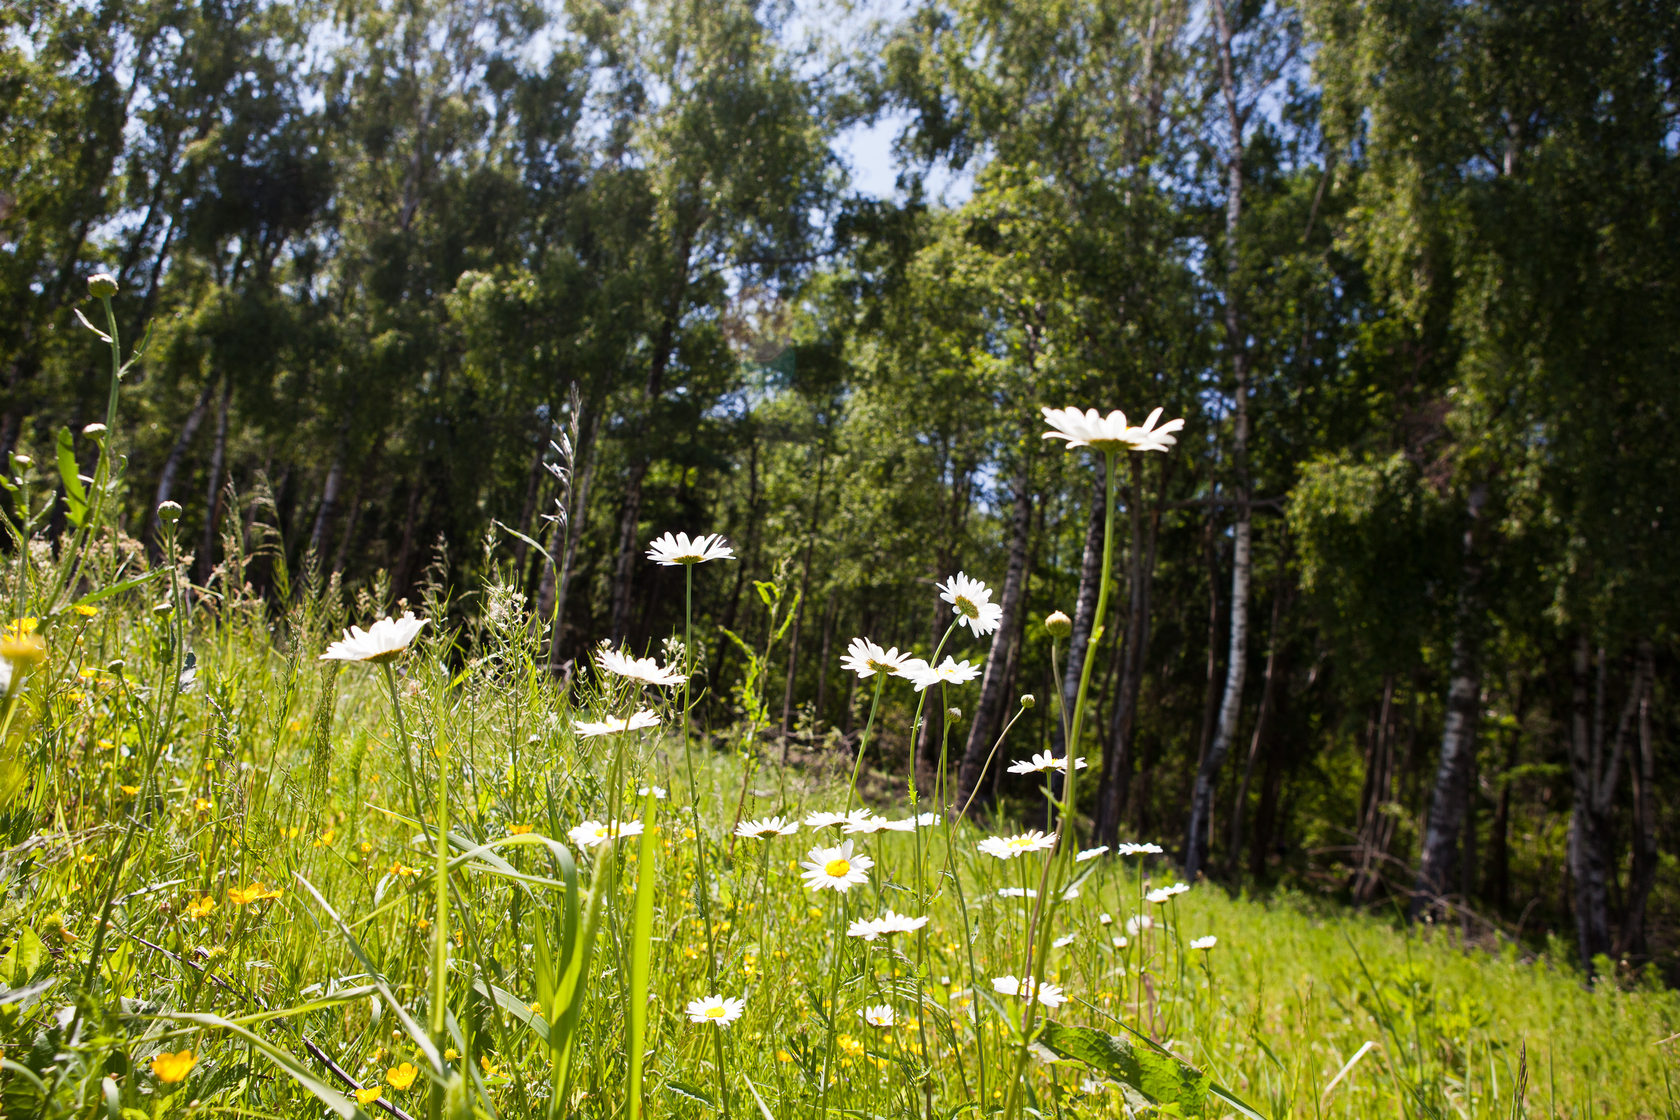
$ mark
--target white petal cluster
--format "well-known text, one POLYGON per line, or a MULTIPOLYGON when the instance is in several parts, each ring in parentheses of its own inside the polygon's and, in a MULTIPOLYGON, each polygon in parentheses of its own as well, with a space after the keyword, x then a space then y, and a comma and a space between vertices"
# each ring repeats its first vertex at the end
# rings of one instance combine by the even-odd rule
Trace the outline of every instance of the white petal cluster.
POLYGON ((993 978, 991 982, 994 990, 1004 995, 1015 996, 1030 1002, 1035 999, 1035 986, 1037 1002, 1047 1007, 1057 1007, 1068 1000, 1063 989, 1057 985, 1048 983, 1036 986, 1031 977, 1018 978, 1012 975, 993 978))
POLYGON ((912 932, 926 925, 930 919, 925 916, 911 918, 888 910, 878 919, 855 919, 849 925, 847 931, 848 936, 859 937, 866 941, 873 941, 882 936, 891 934, 912 932))
POLYGON ((399 619, 386 618, 377 620, 367 631, 354 626, 344 631, 344 639, 330 644, 319 660, 382 662, 394 659, 407 649, 427 621, 417 618, 410 610, 399 619))
POLYGON ((882 1028, 889 1028, 895 1025, 896 1020, 895 1011, 888 1005, 872 1005, 860 1011, 862 1018, 871 1026, 882 1028))
POLYGON ((606 841, 640 835, 643 831, 643 823, 639 820, 605 823, 592 820, 587 820, 568 831, 568 836, 581 847, 592 848, 606 841))
POLYGON ((1121 856, 1140 855, 1154 855, 1163 853, 1163 847, 1153 843, 1140 843, 1126 842, 1118 845, 1117 854, 1121 856))
POLYGON ((1105 452, 1132 451, 1168 451, 1176 442, 1176 433, 1184 427, 1184 419, 1174 419, 1157 427, 1156 423, 1163 411, 1160 407, 1153 410, 1142 425, 1128 425, 1124 412, 1116 409, 1104 417, 1095 409, 1082 411, 1073 407, 1058 409, 1042 408, 1045 421, 1053 430, 1044 433, 1044 439, 1065 439, 1068 448, 1088 447, 1105 452))
POLYGON ((1107 844, 1094 848, 1082 850, 1077 853, 1075 857, 1075 862, 1083 862, 1100 857, 1109 850, 1107 844))
POLYGON ((813 811, 804 818, 804 823, 807 827, 815 829, 836 825, 849 826, 869 819, 872 815, 872 811, 865 807, 845 813, 838 813, 830 811, 813 811))
POLYGON ((779 816, 773 816, 761 819, 744 821, 735 828, 735 835, 747 838, 766 838, 778 835, 792 835, 799 830, 799 823, 779 816))
POLYGON ((960 623, 969 627, 976 636, 986 636, 996 631, 1002 620, 1002 607, 991 602, 992 592, 986 585, 960 572, 945 583, 938 585, 942 600, 950 604, 960 623))
POLYGON ((668 532, 650 543, 646 558, 664 566, 689 565, 719 559, 735 559, 732 548, 722 536, 717 534, 702 535, 691 540, 686 533, 672 534, 668 532))
POLYGON ((873 860, 868 856, 854 852, 853 841, 848 840, 838 847, 814 847, 801 865, 805 869, 801 874, 808 887, 813 890, 832 889, 843 893, 855 886, 868 883, 867 871, 873 866, 873 860))
POLYGON ((1154 889, 1145 894, 1146 901, 1156 904, 1161 904, 1178 895, 1189 891, 1189 886, 1181 881, 1168 886, 1154 889))
POLYGON ((645 684, 667 687, 682 685, 688 678, 671 666, 662 667, 652 658, 636 658, 614 649, 600 649, 595 652, 596 662, 600 669, 609 673, 645 684))
POLYGON ((731 1023, 740 1018, 744 1011, 744 999, 716 995, 691 1000, 686 1006, 686 1012, 693 1023, 711 1023, 721 1028, 725 1028, 731 1023))
POLYGON ((626 718, 608 716, 599 721, 589 721, 579 720, 574 722, 574 730, 579 737, 590 738, 655 727, 660 723, 660 717, 653 711, 643 709, 626 718))
POLYGON ((861 679, 866 679, 878 673, 895 676, 910 659, 907 654, 902 654, 896 647, 885 649, 868 639, 860 637, 852 639, 846 654, 842 655, 841 662, 843 669, 854 672, 861 679))
POLYGON ((1218 940, 1216 936, 1211 935, 1193 939, 1189 944, 1189 948, 1193 950, 1209 950, 1216 946, 1218 940))
POLYGON ((973 680, 980 675, 980 666, 966 661, 958 661, 948 655, 937 668, 920 658, 908 660, 897 674, 913 682, 916 691, 920 692, 933 685, 941 683, 962 684, 973 680))
MULTIPOLYGON (((1067 758, 1055 758, 1050 751, 1034 753, 1030 761, 1023 760, 1012 763, 1008 768, 1008 773, 1021 774, 1040 772, 1053 769, 1065 773, 1067 766, 1067 758)), ((1075 769, 1087 769, 1087 761, 1083 756, 1074 760, 1075 769)))
POLYGON ((980 842, 977 846, 980 851, 1004 860, 1011 859, 1029 852, 1044 850, 1053 847, 1057 838, 1040 830, 1031 830, 1011 837, 990 837, 980 842))

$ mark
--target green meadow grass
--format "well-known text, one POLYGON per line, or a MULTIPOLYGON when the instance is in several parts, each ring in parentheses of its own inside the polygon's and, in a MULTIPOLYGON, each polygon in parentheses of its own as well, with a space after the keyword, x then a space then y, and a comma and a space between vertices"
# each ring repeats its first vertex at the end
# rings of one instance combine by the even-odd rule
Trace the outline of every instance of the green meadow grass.
MULTIPOLYGON (((875 861, 866 883, 845 893, 808 889, 798 866, 813 846, 840 843, 835 827, 767 839, 731 837, 738 819, 846 808, 849 757, 797 765, 721 731, 683 747, 680 695, 584 670, 567 686, 545 674, 525 617, 487 589, 486 621, 470 633, 428 630, 397 664, 407 758, 381 666, 316 661, 339 617, 331 596, 309 597, 279 621, 248 597, 160 613, 136 591, 42 625, 46 656, 13 697, 3 763, 6 835, 0 913, 0 1097, 8 1116, 487 1116, 948 1117, 1030 1112, 1039 1116, 1240 1115, 1185 1067, 1156 1062, 1155 1042, 1264 1117, 1670 1116, 1679 998, 1659 989, 1588 988, 1559 960, 1461 948, 1447 931, 1412 931, 1287 895, 1252 901, 1204 884, 1159 905, 1142 893, 1176 880, 1170 864, 1107 856, 1068 866, 1078 890, 1053 916, 1046 976, 1070 997, 1031 1022, 1096 1028, 1189 1086, 1177 1103, 1152 1080, 1156 1107, 1085 1064, 1022 1048, 1023 1001, 996 993, 991 978, 1030 973, 1025 949, 1034 900, 997 893, 1040 887, 1044 853, 1003 861, 977 851, 979 839, 1019 831, 1011 821, 969 821, 851 838, 875 861), (447 954, 441 1009, 433 1001, 440 878, 428 828, 448 793, 447 954), (644 704, 664 715, 661 729, 581 740, 573 722, 644 704), (923 931, 865 942, 844 929, 885 910, 931 917, 923 931), (582 820, 641 819, 646 833, 585 849, 567 836, 582 820), (713 995, 744 1000, 742 1017, 725 1027, 690 1021, 688 1002, 713 995), (630 1036, 641 1039, 645 1070, 633 1102, 630 1036), (895 1026, 869 1026, 861 1011, 891 1007, 895 1026), (189 648, 196 662, 186 689, 177 687, 189 648)), ((886 818, 911 813, 905 776, 875 771, 867 784, 886 818)))

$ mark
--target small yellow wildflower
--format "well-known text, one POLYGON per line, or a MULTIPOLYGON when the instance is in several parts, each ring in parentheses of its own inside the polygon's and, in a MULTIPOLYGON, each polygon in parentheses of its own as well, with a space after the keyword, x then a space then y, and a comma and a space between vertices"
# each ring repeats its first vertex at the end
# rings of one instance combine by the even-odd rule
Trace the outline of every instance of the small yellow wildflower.
POLYGON ((120 792, 127 796, 132 797, 137 795, 140 791, 140 787, 129 785, 119 785, 120 792))
POLYGON ((242 906, 255 901, 280 898, 283 893, 283 889, 269 889, 260 881, 256 881, 245 888, 230 888, 228 895, 229 901, 237 906, 242 906))
POLYGON ((414 1082, 419 1072, 415 1066, 408 1062, 404 1062, 397 1066, 386 1070, 386 1081, 394 1088, 399 1091, 407 1090, 414 1082))
POLYGON ((533 825, 526 824, 524 825, 513 825, 509 827, 509 836, 519 836, 531 833, 534 829, 533 825))
POLYGON ((186 910, 186 915, 191 918, 202 919, 209 916, 216 907, 216 901, 211 897, 205 894, 188 903, 186 910))
POLYGON ((314 843, 314 847, 320 848, 330 845, 334 838, 335 834, 335 829, 329 826, 317 839, 314 843))
POLYGON ((206 813, 212 809, 214 803, 209 799, 201 797, 194 799, 193 808, 195 812, 202 813, 206 813))
POLYGON ((445 1050, 444 1055, 446 1061, 454 1061, 459 1058, 459 1053, 452 1047, 445 1050))
POLYGON ((356 1100, 361 1105, 371 1104, 380 1098, 382 1091, 378 1084, 374 1084, 355 1091, 356 1100))
POLYGON ((791 1063, 794 1059, 792 1055, 785 1049, 779 1049, 776 1054, 777 1061, 784 1063, 791 1063))
POLYGON ((98 615, 99 609, 91 605, 85 604, 76 604, 73 608, 76 613, 81 616, 87 618, 92 618, 98 615))
POLYGON ((163 1052, 153 1059, 151 1066, 154 1076, 163 1084, 173 1084, 183 1081, 198 1061, 190 1049, 175 1053, 163 1052))
POLYGON ((396 877, 412 877, 419 874, 418 868, 409 867, 398 861, 392 864, 389 870, 389 874, 396 877))

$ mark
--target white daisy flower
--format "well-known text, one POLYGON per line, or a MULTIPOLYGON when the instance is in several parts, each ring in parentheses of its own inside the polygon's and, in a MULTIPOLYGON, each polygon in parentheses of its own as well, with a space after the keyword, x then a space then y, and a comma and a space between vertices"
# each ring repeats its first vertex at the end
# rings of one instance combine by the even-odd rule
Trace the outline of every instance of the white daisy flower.
POLYGON ((1038 895, 1037 889, 1014 887, 998 888, 997 895, 1002 898, 1019 898, 1036 899, 1038 895))
POLYGON ((652 658, 635 658, 613 649, 601 649, 596 651, 596 661, 600 669, 618 676, 656 686, 679 686, 686 681, 687 677, 670 666, 662 667, 652 658))
POLYGON ((899 671, 898 675, 910 680, 914 685, 916 691, 920 692, 937 683, 963 684, 973 680, 980 675, 980 666, 966 661, 957 661, 948 655, 943 663, 936 668, 920 658, 908 660, 899 671))
POLYGON ((1044 406, 1042 414, 1052 430, 1043 434, 1045 439, 1058 438, 1067 441, 1068 449, 1086 447, 1105 452, 1132 451, 1166 451, 1177 442, 1175 434, 1184 427, 1184 419, 1176 419, 1155 427, 1163 409, 1155 408, 1141 426, 1128 425, 1124 413, 1116 409, 1103 418, 1094 408, 1081 413, 1077 408, 1052 409, 1044 406))
POLYGON ((1181 881, 1168 886, 1154 889, 1147 893, 1145 897, 1147 901, 1158 904, 1163 903, 1175 896, 1189 891, 1189 886, 1181 881))
POLYGON ((667 789, 656 785, 642 786, 637 791, 639 796, 645 797, 651 795, 657 800, 663 800, 667 798, 667 789))
POLYGON ((1132 936, 1136 936, 1142 931, 1153 927, 1155 923, 1152 917, 1148 915, 1136 915, 1129 918, 1126 923, 1127 933, 1132 936))
POLYGON ((843 892, 868 881, 867 873, 874 861, 869 856, 854 852, 852 841, 847 840, 841 846, 825 848, 821 847, 813 848, 802 865, 806 870, 801 874, 811 890, 831 889, 843 892))
POLYGON ((1064 901, 1071 901, 1081 896, 1081 888, 1077 885, 1071 885, 1063 892, 1063 896, 1064 901))
POLYGON ((1108 852, 1108 845, 1103 845, 1095 848, 1082 850, 1077 853, 1075 857, 1076 862, 1085 862, 1098 857, 1108 852))
POLYGON ((375 621, 367 631, 354 626, 344 631, 343 639, 329 645, 319 660, 382 662, 393 660, 405 651, 427 622, 408 611, 399 619, 384 618, 375 621))
POLYGON ((691 1000, 686 1006, 686 1012, 693 1023, 712 1023, 721 1028, 725 1028, 734 1021, 740 1018, 744 1011, 744 999, 716 995, 691 1000))
POLYGON ((577 844, 583 847, 592 848, 606 841, 640 835, 643 831, 643 825, 640 820, 606 823, 591 820, 587 820, 567 832, 569 837, 577 844))
POLYGON ((735 559, 732 548, 720 534, 710 534, 696 537, 691 541, 687 533, 672 534, 668 532, 650 543, 646 558, 664 566, 689 565, 719 559, 735 559))
POLYGON ((1209 935, 1192 940, 1189 944, 1189 948, 1193 950, 1209 950, 1216 946, 1218 940, 1216 936, 1209 935))
POLYGON ((1125 949, 1129 944, 1129 939, 1126 937, 1113 937, 1112 944, 1115 949, 1125 949))
POLYGON ((889 909, 879 919, 858 919, 851 922, 847 930, 848 936, 860 937, 867 941, 872 941, 881 936, 890 934, 914 932, 927 924, 930 919, 926 916, 913 918, 895 913, 889 909))
POLYGON ((915 818, 915 824, 919 827, 930 827, 935 826, 941 823, 941 817, 938 813, 932 812, 923 812, 915 818))
POLYGON ((867 814, 863 816, 849 815, 842 826, 842 833, 849 835, 868 835, 877 833, 890 827, 892 823, 886 818, 867 814))
MULTIPOLYGON (((1004 995, 1015 996, 1031 1002, 1034 998, 1035 986, 1031 977, 1019 978, 1012 975, 1001 976, 991 980, 994 990, 1004 995)), ((1068 1000, 1063 989, 1057 985, 1045 983, 1037 987, 1037 1000, 1045 1007, 1057 1007, 1068 1000)))
POLYGON ((1052 943, 1054 948, 1061 948, 1071 944, 1076 940, 1076 933, 1070 933, 1055 939, 1052 943))
MULTIPOLYGON (((1055 758, 1050 751, 1034 753, 1030 761, 1023 760, 1012 763, 1008 768, 1008 772, 1015 774, 1026 774, 1053 769, 1066 773, 1067 758, 1055 758)), ((1075 758, 1074 765, 1076 770, 1087 768, 1087 760, 1083 757, 1075 758)))
POLYGON ((1010 837, 990 837, 980 842, 977 846, 980 851, 1005 860, 1014 858, 1028 852, 1044 850, 1053 847, 1056 842, 1056 837, 1045 833, 1040 830, 1032 830, 1010 837))
POLYGON ((942 600, 952 605, 954 614, 978 636, 986 636, 997 630, 1002 618, 1002 607, 991 602, 992 592, 986 585, 960 572, 943 584, 938 585, 942 600))
POLYGON ((804 823, 807 827, 815 829, 836 825, 843 825, 849 830, 852 825, 869 819, 873 814, 866 806, 843 814, 830 811, 815 811, 804 817, 804 823))
POLYGON ((735 830, 735 835, 748 838, 767 837, 778 835, 792 835, 800 829, 798 823, 779 816, 773 816, 764 819, 743 821, 735 830))
POLYGON ((866 1023, 872 1026, 880 1028, 889 1028, 895 1025, 896 1020, 894 1011, 891 1007, 884 1005, 873 1005, 859 1011, 859 1013, 866 1023))
POLYGON ((901 654, 897 648, 885 649, 868 639, 859 637, 852 640, 846 654, 842 655, 841 662, 843 669, 854 672, 862 679, 866 679, 878 673, 893 675, 909 660, 908 654, 901 654))
POLYGON ((1099 924, 1106 926, 1112 924, 1113 920, 1112 915, 1107 912, 1103 912, 1099 914, 1099 924))
POLYGON ((1162 854, 1164 850, 1159 845, 1152 843, 1136 843, 1129 842, 1118 844, 1117 854, 1121 856, 1162 854))
POLYGON ((608 716, 600 721, 575 721, 574 730, 579 737, 586 738, 596 737, 653 727, 660 723, 660 717, 652 710, 640 710, 627 718, 608 716))

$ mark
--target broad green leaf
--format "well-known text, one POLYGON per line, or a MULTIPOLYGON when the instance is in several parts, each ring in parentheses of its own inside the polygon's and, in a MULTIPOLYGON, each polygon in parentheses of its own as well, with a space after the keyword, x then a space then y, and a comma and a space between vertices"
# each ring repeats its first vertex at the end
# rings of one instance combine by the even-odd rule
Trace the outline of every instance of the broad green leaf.
POLYGON ((1264 1120, 1261 1114, 1198 1070, 1160 1048, 1135 1046, 1130 1039, 1086 1027, 1071 1028, 1047 1021, 1038 1040, 1059 1057, 1080 1060, 1145 1097, 1151 1103, 1162 1107, 1175 1106, 1181 1115, 1206 1116, 1208 1099, 1213 1098, 1255 1120, 1264 1120))
POLYGON ((694 1086, 675 1079, 665 1081, 665 1088, 676 1095, 699 1103, 711 1108, 717 1108, 714 1100, 704 1091, 694 1086))

